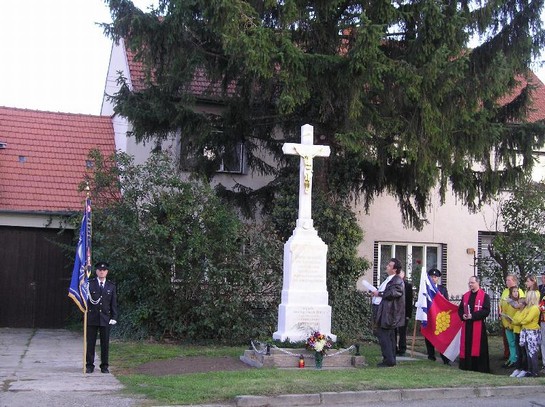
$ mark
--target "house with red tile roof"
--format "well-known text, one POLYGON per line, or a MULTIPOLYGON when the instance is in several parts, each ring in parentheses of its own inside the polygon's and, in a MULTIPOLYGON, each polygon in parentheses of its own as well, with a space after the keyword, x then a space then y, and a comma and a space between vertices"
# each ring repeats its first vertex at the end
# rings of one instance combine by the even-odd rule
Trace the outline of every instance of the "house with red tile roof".
POLYGON ((61 229, 72 227, 65 222, 68 216, 82 211, 85 195, 77 189, 91 163, 88 159, 90 149, 99 149, 106 155, 113 153, 115 149, 112 120, 108 117, 77 114, 48 112, 0 107, 0 256, 2 263, 0 270, 0 326, 64 328, 68 316, 74 307, 67 295, 70 280, 72 263, 60 244, 74 246, 74 234, 69 232, 59 233, 61 229))
MULTIPOLYGON (((67 215, 81 210, 85 196, 77 189, 88 167, 92 165, 87 155, 92 148, 99 148, 106 156, 119 149, 136 157, 136 162, 144 162, 151 152, 153 145, 138 144, 126 136, 131 127, 126 119, 114 115, 113 107, 105 96, 100 116, 46 112, 0 107, 0 257, 4 266, 0 270, 0 326, 25 327, 62 327, 74 306, 66 294, 71 274, 71 265, 57 243, 73 244, 73 234, 57 235, 67 215)), ((375 200, 368 213, 355 202, 354 209, 366 237, 360 246, 359 254, 373 261, 373 267, 364 277, 376 285, 386 262, 393 256, 401 259, 409 276, 420 268, 439 267, 443 272, 442 283, 447 285, 451 294, 460 294, 466 290, 467 277, 475 272, 476 260, 486 254, 486 248, 497 228, 496 203, 485 206, 477 213, 471 213, 451 195, 442 205, 437 197, 428 210, 428 224, 420 231, 403 228, 396 199, 384 194, 375 200)), ((115 95, 119 71, 127 78, 134 90, 143 85, 143 71, 122 42, 113 45, 105 88, 105 95, 115 95)), ((198 73, 190 89, 199 99, 197 109, 213 113, 221 113, 221 103, 213 97, 213 85, 198 73)), ((219 171, 215 181, 228 186, 237 183, 251 187, 258 187, 271 181, 247 171, 232 173, 219 171)), ((533 74, 528 78, 534 86, 533 105, 527 116, 528 121, 545 120, 545 86, 533 74)), ((533 177, 539 181, 545 177, 545 162, 540 152, 536 152, 537 165, 533 177)), ((176 149, 178 141, 175 136, 163 144, 163 149, 176 149)), ((521 79, 519 92, 527 83, 521 79)))
MULTIPOLYGON (((367 213, 360 204, 355 202, 353 209, 366 236, 359 248, 359 254, 372 261, 373 267, 363 277, 376 286, 379 284, 384 267, 391 257, 397 257, 402 261, 409 277, 414 273, 434 267, 441 269, 443 273, 442 284, 447 285, 450 293, 456 295, 461 294, 467 290, 466 279, 476 271, 477 260, 488 255, 488 245, 497 231, 497 202, 486 205, 477 213, 472 213, 464 206, 459 203, 452 194, 447 194, 446 202, 441 204, 438 192, 427 213, 428 222, 421 231, 407 229, 403 225, 397 202, 393 197, 385 194, 375 199, 367 213)), ((142 89, 144 78, 141 65, 134 59, 134 54, 126 50, 123 41, 113 45, 105 93, 112 95, 117 91, 116 80, 120 71, 127 78, 132 89, 142 89)), ((528 80, 534 87, 532 108, 528 111, 526 120, 532 122, 545 120, 545 86, 531 71, 528 80)), ((131 124, 118 117, 114 117, 114 124, 116 135, 116 146, 144 160, 149 152, 144 151, 145 146, 139 146, 125 136, 131 124)), ((236 182, 250 187, 259 186, 268 181, 255 177, 251 174, 229 174, 236 182)), ((205 78, 199 77, 194 82, 192 91, 197 97, 206 98, 209 93, 204 90, 211 85, 205 78)), ((536 152, 537 163, 533 175, 535 180, 545 179, 545 160, 541 152, 536 152)), ((528 82, 523 78, 518 78, 520 84, 511 95, 505 97, 504 102, 511 100, 519 94, 528 82)), ((105 97, 101 114, 113 115, 113 107, 105 97)), ((219 172, 215 181, 221 180, 224 185, 229 186, 229 179, 219 172)), ((170 147, 175 148, 174 139, 170 147)))

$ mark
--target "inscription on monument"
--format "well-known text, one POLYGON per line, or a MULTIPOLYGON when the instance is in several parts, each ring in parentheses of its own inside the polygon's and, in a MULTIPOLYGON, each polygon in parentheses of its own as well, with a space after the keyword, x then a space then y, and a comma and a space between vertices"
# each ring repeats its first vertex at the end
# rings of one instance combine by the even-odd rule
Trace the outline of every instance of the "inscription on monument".
POLYGON ((315 329, 320 326, 321 321, 323 316, 328 316, 328 310, 315 307, 309 307, 301 306, 296 308, 292 311, 294 316, 300 325, 315 329))
POLYGON ((325 283, 326 279, 324 274, 322 272, 325 266, 325 256, 319 255, 314 251, 308 251, 300 250, 296 258, 295 256, 292 260, 293 273, 292 276, 292 282, 303 284, 310 284, 325 283))

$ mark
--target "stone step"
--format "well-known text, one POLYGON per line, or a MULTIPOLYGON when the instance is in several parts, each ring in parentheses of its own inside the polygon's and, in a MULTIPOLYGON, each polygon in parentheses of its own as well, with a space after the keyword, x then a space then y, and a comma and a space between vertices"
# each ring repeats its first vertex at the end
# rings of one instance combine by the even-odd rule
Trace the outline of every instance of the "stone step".
MULTIPOLYGON (((305 349, 289 348, 270 348, 269 354, 264 351, 246 350, 240 358, 241 361, 251 366, 259 368, 264 367, 289 368, 299 368, 299 363, 300 355, 303 355, 305 362, 305 368, 315 368, 315 363, 314 352, 305 349)), ((344 349, 329 350, 323 359, 323 368, 344 368, 363 367, 365 363, 364 357, 360 355, 356 356, 354 351, 347 351, 344 349)))

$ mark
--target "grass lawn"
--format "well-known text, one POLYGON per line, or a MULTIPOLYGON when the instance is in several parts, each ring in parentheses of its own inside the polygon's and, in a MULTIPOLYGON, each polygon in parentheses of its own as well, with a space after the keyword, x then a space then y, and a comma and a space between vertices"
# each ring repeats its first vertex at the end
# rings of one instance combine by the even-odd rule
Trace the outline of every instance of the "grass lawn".
MULTIPOLYGON (((387 389, 409 388, 483 386, 523 385, 545 385, 545 377, 517 379, 507 377, 512 371, 500 368, 503 361, 503 347, 501 337, 489 337, 490 359, 493 374, 484 374, 462 371, 455 367, 423 359, 399 362, 395 368, 382 369, 374 367, 381 359, 379 346, 374 343, 361 344, 360 351, 365 357, 368 367, 340 370, 284 369, 268 368, 161 376, 144 375, 135 373, 135 367, 147 362, 186 356, 241 356, 247 347, 179 346, 181 345, 116 342, 111 344, 111 365, 116 367, 115 372, 116 376, 127 388, 129 392, 140 394, 151 400, 164 404, 202 404, 229 400, 238 395, 271 395, 387 389)), ((419 338, 415 344, 415 351, 425 353, 424 341, 419 338)))

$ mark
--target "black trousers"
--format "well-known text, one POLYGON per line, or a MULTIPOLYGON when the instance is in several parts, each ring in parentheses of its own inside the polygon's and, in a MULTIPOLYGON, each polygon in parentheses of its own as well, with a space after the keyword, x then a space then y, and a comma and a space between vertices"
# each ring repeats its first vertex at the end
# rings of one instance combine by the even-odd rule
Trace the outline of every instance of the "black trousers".
POLYGON ((396 365, 396 356, 395 329, 385 329, 377 327, 376 331, 376 335, 379 341, 382 353, 383 359, 383 363, 389 366, 393 366, 396 365))
POLYGON ((401 353, 405 353, 407 349, 407 324, 404 324, 406 325, 396 328, 395 332, 396 336, 397 349, 396 350, 401 353))
POLYGON ((97 336, 97 334, 101 334, 100 335, 101 361, 100 368, 108 368, 109 364, 109 345, 110 325, 104 326, 89 326, 88 324, 87 328, 86 343, 87 347, 86 354, 86 367, 94 367, 95 351, 97 336))
MULTIPOLYGON (((428 357, 435 360, 435 349, 431 342, 427 339, 425 339, 425 341, 428 357)), ((442 354, 440 354, 441 358, 442 359, 444 364, 449 364, 450 360, 442 354)))

